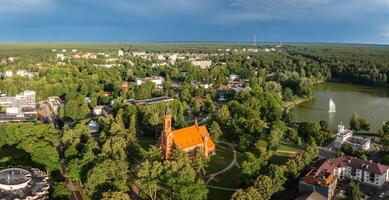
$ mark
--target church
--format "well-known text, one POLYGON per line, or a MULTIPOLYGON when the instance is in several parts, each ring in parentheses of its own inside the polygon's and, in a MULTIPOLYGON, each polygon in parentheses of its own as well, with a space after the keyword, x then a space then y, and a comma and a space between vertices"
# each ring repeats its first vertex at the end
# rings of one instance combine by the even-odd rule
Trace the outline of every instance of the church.
POLYGON ((209 134, 205 125, 199 127, 196 120, 195 126, 194 125, 173 131, 171 127, 172 117, 169 109, 167 109, 165 113, 162 133, 160 138, 159 145, 165 159, 169 159, 171 155, 173 150, 178 148, 186 152, 191 156, 195 156, 197 152, 203 152, 206 157, 214 154, 216 149, 215 144, 209 136, 209 134))

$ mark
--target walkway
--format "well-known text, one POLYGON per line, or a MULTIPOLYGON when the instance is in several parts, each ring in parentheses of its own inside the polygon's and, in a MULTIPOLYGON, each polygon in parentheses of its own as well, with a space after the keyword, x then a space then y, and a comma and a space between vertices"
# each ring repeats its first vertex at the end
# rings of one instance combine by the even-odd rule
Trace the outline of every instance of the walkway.
MULTIPOLYGON (((237 157, 235 148, 235 144, 234 144, 227 142, 221 141, 217 143, 220 143, 225 144, 230 146, 233 152, 233 159, 231 163, 225 168, 215 173, 208 175, 208 180, 206 182, 207 187, 220 188, 222 188, 223 187, 209 186, 208 183, 217 176, 224 173, 232 168, 236 165, 237 165, 237 157)), ((229 188, 224 188, 222 189, 229 190, 234 190, 229 188)))
POLYGON ((81 200, 83 199, 80 191, 77 184, 72 181, 68 176, 66 168, 64 165, 64 163, 63 159, 60 160, 61 172, 62 174, 65 179, 69 189, 71 193, 71 200, 81 200))

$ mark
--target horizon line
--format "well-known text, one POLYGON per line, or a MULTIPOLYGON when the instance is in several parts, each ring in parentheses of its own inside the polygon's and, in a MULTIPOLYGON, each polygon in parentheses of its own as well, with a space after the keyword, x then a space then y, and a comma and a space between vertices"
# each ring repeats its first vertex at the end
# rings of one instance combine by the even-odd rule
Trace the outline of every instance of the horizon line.
MULTIPOLYGON (((0 45, 9 44, 56 44, 54 43, 63 44, 70 44, 83 43, 88 44, 86 43, 93 44, 237 44, 252 45, 254 41, 200 41, 180 40, 176 41, 172 40, 161 41, 155 40, 157 41, 85 41, 87 40, 81 41, 73 41, 60 40, 56 41, 0 41, 0 45)), ((256 41, 256 45, 267 44, 278 44, 278 43, 298 45, 300 44, 329 45, 368 45, 385 46, 389 46, 389 44, 381 43, 374 43, 352 42, 310 42, 288 41, 256 41)))

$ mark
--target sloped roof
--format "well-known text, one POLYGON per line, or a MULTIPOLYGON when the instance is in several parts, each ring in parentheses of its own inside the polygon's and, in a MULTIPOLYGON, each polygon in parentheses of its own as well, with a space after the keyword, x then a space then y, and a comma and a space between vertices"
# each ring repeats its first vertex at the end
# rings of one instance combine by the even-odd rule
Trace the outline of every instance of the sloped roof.
POLYGON ((196 146, 203 143, 204 137, 207 136, 208 138, 208 148, 210 149, 215 147, 215 144, 209 136, 206 126, 202 126, 195 125, 191 126, 176 130, 172 131, 173 137, 173 141, 175 145, 183 149, 196 146))
POLYGON ((335 167, 342 167, 349 166, 354 169, 359 169, 365 171, 369 171, 369 172, 382 175, 383 174, 389 169, 389 166, 369 161, 365 161, 354 157, 346 156, 348 157, 339 157, 325 160, 318 169, 322 170, 326 170, 333 171, 335 167))

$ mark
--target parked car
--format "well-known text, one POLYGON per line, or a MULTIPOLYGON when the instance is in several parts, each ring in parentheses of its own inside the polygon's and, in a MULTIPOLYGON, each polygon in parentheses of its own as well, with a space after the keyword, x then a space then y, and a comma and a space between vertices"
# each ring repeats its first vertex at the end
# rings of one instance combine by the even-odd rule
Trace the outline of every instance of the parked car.
POLYGON ((385 194, 384 193, 381 193, 381 195, 380 193, 378 197, 380 198, 383 198, 385 194))

